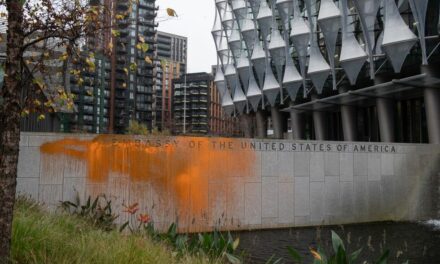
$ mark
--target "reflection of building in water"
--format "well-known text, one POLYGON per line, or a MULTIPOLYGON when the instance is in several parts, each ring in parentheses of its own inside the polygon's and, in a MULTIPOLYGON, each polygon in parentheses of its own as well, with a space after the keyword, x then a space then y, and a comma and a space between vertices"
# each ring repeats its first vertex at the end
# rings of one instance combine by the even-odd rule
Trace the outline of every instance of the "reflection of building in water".
POLYGON ((270 130, 273 138, 287 137, 289 132, 294 139, 400 142, 423 142, 440 143, 440 70, 435 67, 440 60, 439 39, 439 1, 433 0, 386 1, 372 0, 357 1, 339 0, 280 0, 276 1, 256 0, 216 0, 216 18, 212 33, 217 50, 219 68, 215 80, 225 111, 230 114, 234 113, 256 124, 253 130, 251 125, 245 135, 265 138, 270 130))

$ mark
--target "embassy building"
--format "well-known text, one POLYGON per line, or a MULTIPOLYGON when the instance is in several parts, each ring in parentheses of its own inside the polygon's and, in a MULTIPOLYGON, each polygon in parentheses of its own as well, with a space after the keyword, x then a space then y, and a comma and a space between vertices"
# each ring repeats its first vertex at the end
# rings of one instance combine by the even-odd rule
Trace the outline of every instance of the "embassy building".
POLYGON ((215 79, 217 89, 222 99, 222 106, 227 113, 240 116, 247 137, 267 138, 269 130, 274 132, 269 136, 276 138, 346 141, 399 142, 440 144, 440 58, 439 17, 440 1, 435 0, 230 0, 216 0, 216 18, 212 32, 218 55, 218 70, 215 79))

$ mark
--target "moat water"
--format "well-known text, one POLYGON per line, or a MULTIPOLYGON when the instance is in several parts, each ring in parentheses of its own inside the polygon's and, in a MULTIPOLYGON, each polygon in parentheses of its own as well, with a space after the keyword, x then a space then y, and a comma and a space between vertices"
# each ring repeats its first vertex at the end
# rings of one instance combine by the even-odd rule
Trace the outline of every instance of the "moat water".
POLYGON ((288 254, 287 247, 291 246, 303 255, 306 263, 312 263, 313 259, 309 248, 316 248, 321 244, 327 253, 332 253, 331 236, 331 230, 337 232, 343 240, 347 250, 351 253, 362 247, 362 252, 356 263, 372 263, 379 258, 383 251, 390 250, 388 264, 397 263, 424 264, 440 264, 440 219, 416 223, 400 222, 385 222, 362 224, 335 226, 296 228, 239 232, 234 235, 240 237, 240 248, 245 254, 245 263, 266 263, 269 258, 274 260, 282 258, 281 263, 294 263, 288 254))

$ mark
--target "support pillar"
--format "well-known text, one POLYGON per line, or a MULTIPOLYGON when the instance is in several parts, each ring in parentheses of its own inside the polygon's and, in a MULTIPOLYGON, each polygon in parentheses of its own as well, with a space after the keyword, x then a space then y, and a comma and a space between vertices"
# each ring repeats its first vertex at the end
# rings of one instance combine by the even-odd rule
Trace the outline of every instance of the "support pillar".
POLYGON ((305 139, 305 122, 303 114, 299 113, 294 110, 293 109, 290 113, 291 119, 291 123, 293 139, 296 140, 300 140, 305 139))
POLYGON ((428 130, 429 139, 429 143, 434 144, 440 144, 440 92, 439 88, 425 88, 424 93, 425 106, 428 130))
POLYGON ((253 114, 251 113, 247 114, 244 114, 240 115, 240 122, 241 130, 243 131, 245 139, 246 138, 253 138, 254 136, 253 118, 253 114))
POLYGON ((256 119, 257 129, 256 134, 257 138, 267 138, 267 116, 265 110, 258 110, 256 113, 256 119))
POLYGON ((345 105, 341 105, 340 110, 341 108, 341 114, 343 133, 344 140, 353 142, 358 140, 357 136, 357 110, 355 106, 345 105))
POLYGON ((273 137, 276 139, 282 139, 283 137, 283 130, 282 117, 278 106, 275 106, 271 107, 271 116, 273 129, 274 133, 273 137))
POLYGON ((315 133, 315 139, 318 140, 323 141, 327 139, 326 113, 325 112, 315 111, 313 113, 313 117, 315 133))
POLYGON ((382 142, 395 142, 395 125, 394 114, 395 116, 394 109, 394 104, 393 100, 386 98, 377 98, 376 100, 378 117, 379 123, 380 138, 382 142))

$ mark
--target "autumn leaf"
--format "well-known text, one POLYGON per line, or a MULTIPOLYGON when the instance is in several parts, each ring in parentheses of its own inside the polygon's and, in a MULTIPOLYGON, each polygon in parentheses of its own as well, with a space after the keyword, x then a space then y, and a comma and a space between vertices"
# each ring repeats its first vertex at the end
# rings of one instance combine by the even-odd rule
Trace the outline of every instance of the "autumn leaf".
POLYGON ((59 59, 62 61, 66 61, 68 57, 68 56, 67 52, 64 52, 60 57, 59 59))
POLYGON ((54 104, 53 103, 51 100, 49 100, 45 102, 44 105, 45 107, 50 108, 48 107, 53 107, 54 104))
POLYGON ((150 57, 146 56, 145 59, 145 60, 148 64, 152 64, 152 61, 150 57))
POLYGON ((79 71, 81 70, 71 70, 70 73, 75 76, 79 76, 81 72, 79 71))
POLYGON ((24 117, 29 115, 29 110, 27 109, 25 109, 21 112, 21 116, 24 117))
POLYGON ((38 121, 44 120, 46 118, 44 114, 40 114, 37 118, 38 121))
POLYGON ((178 16, 174 9, 170 8, 168 8, 166 9, 168 16, 176 17, 178 16))
POLYGON ((96 68, 95 64, 91 58, 87 58, 86 60, 86 64, 88 65, 89 72, 94 72, 96 68))
POLYGON ((136 48, 143 51, 143 52, 147 52, 149 48, 149 45, 146 43, 138 43, 136 46, 136 48))
POLYGON ((113 36, 115 37, 119 37, 120 36, 120 32, 118 30, 112 29, 112 31, 111 31, 113 36))
POLYGON ((137 68, 137 64, 133 62, 133 63, 130 64, 130 71, 135 72, 137 68))

